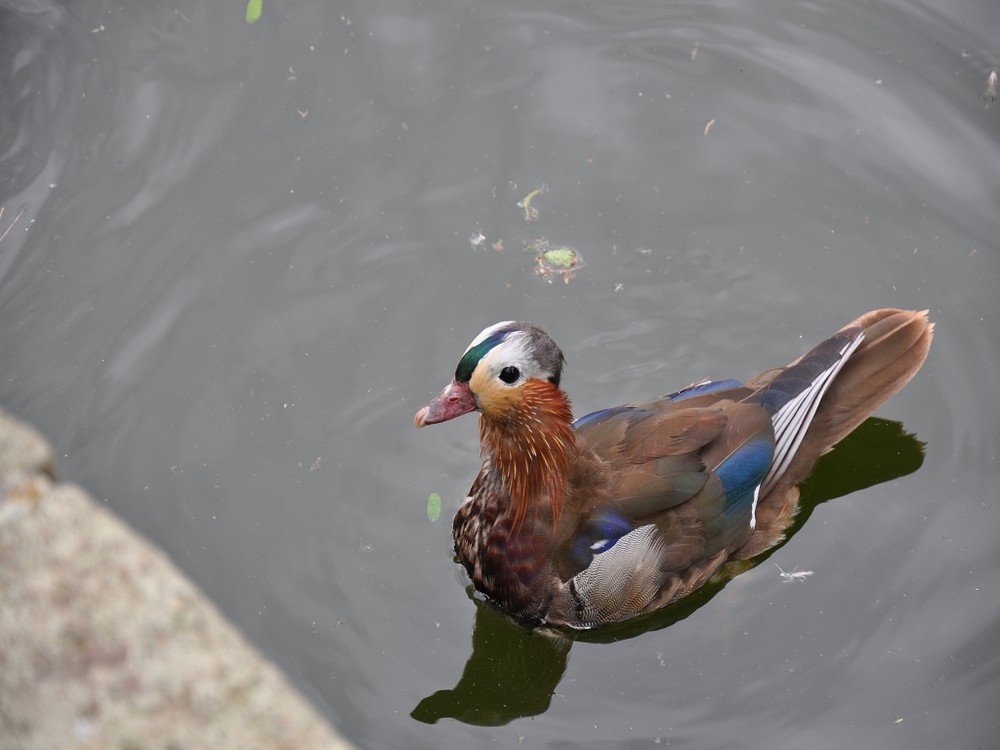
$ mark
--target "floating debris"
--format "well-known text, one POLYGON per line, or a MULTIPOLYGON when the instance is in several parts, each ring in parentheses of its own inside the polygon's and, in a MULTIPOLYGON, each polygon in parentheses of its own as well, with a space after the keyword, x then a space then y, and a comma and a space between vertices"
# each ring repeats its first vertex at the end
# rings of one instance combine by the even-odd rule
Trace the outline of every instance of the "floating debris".
POLYGON ((987 82, 986 97, 995 102, 997 99, 998 75, 996 70, 991 70, 987 82))
POLYGON ((515 205, 523 210, 525 222, 530 222, 534 220, 538 217, 538 209, 532 205, 532 201, 538 196, 548 191, 543 184, 541 187, 532 191, 515 205))
POLYGON ((469 238, 469 242, 471 246, 474 250, 482 246, 486 239, 486 237, 481 231, 477 231, 470 234, 469 238))
POLYGON ((710 130, 714 125, 717 119, 713 118, 706 123, 704 127, 704 135, 707 136, 710 130))
POLYGON ((442 502, 440 495, 433 491, 428 497, 427 506, 427 517, 431 522, 435 522, 440 518, 442 502))
MULTIPOLYGON (((25 205, 14 218, 7 228, 0 236, 0 243, 4 240, 24 213, 25 213, 27 207, 25 205)), ((4 207, 0 205, 0 219, 1 221, 4 213, 4 207)))
POLYGON ((262 0, 248 0, 248 2, 245 13, 245 19, 247 24, 253 24, 260 19, 262 11, 262 0))
POLYGON ((564 283, 569 284, 576 274, 585 264, 577 251, 569 246, 552 247, 545 238, 530 242, 525 248, 526 251, 533 251, 536 255, 536 267, 535 272, 537 276, 551 283, 554 276, 562 276, 564 283))
POLYGON ((500 239, 493 243, 492 243, 491 247, 494 251, 499 252, 503 252, 504 248, 504 243, 502 239, 500 239))
POLYGON ((803 581, 808 577, 814 575, 814 571, 798 571, 797 568, 790 572, 784 571, 781 567, 774 563, 778 569, 782 578, 784 579, 783 582, 803 581))
POLYGON ((698 53, 699 42, 695 44, 690 53, 690 57, 691 61, 696 61, 698 53))

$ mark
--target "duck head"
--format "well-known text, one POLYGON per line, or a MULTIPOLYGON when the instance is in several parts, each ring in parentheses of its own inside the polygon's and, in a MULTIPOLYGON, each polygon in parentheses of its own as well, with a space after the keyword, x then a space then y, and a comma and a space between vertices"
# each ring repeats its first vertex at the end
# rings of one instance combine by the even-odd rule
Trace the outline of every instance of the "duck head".
POLYGON ((436 398, 419 410, 413 421, 417 427, 443 422, 476 410, 480 411, 484 418, 499 423, 522 422, 527 415, 523 413, 541 390, 558 390, 564 358, 562 352, 545 330, 536 324, 511 321, 504 321, 484 329, 470 344, 461 357, 453 379, 436 398))
POLYGON ((513 514, 513 529, 517 528, 532 509, 549 507, 553 526, 558 518, 566 493, 568 469, 576 448, 569 400, 559 387, 563 358, 561 351, 544 329, 533 323, 505 321, 486 328, 472 342, 461 357, 453 379, 437 397, 417 412, 413 421, 417 427, 446 421, 473 411, 480 411, 480 447, 491 476, 498 477, 497 495, 513 514))

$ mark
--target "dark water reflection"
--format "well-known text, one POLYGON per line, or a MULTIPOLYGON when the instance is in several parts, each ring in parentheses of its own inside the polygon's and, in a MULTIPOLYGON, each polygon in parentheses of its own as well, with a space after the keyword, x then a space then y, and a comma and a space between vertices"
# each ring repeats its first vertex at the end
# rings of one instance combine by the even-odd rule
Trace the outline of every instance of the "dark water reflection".
POLYGON ((363 747, 647 747, 658 742, 701 747, 844 745, 866 747, 990 746, 995 740, 1000 506, 996 498, 1000 417, 995 375, 1000 369, 1000 106, 984 97, 1000 22, 988 0, 961 0, 944 10, 924 2, 752 3, 267 2, 253 27, 231 3, 0 0, 0 234, 25 210, 0 245, 0 404, 37 424, 56 444, 63 476, 83 484, 166 550, 341 729, 363 747), (579 413, 664 393, 704 377, 742 377, 785 362, 867 309, 884 306, 930 309, 938 331, 925 370, 879 413, 927 443, 920 472, 891 458, 910 454, 902 434, 868 434, 873 462, 852 455, 815 480, 814 511, 771 562, 816 573, 805 584, 785 585, 770 561, 610 643, 578 640, 564 651, 471 604, 451 554, 449 522, 479 463, 474 420, 422 435, 409 422, 476 331, 499 319, 536 319, 552 331, 570 358, 565 381, 579 413), (540 281, 524 244, 539 237, 578 249, 587 265, 569 285, 540 281), (544 183, 537 222, 525 223, 516 201, 544 183), (428 493, 445 498, 442 522, 426 521, 428 493), (468 667, 470 634, 484 662, 468 667), (502 681, 468 688, 492 669, 502 681))

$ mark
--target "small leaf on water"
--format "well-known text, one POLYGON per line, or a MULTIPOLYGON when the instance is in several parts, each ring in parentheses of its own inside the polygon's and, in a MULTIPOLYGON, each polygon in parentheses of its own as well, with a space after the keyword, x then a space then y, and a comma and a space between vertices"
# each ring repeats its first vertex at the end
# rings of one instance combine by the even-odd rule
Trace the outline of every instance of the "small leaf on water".
POLYGON ((262 11, 262 0, 248 0, 245 17, 247 24, 253 24, 260 18, 262 11))
POLYGON ((544 259, 555 266, 565 268, 571 268, 577 262, 577 256, 574 249, 564 247, 547 250, 543 253, 544 259))
POLYGON ((440 518, 442 501, 440 495, 433 491, 428 497, 427 508, 427 514, 428 518, 431 522, 435 522, 440 518))

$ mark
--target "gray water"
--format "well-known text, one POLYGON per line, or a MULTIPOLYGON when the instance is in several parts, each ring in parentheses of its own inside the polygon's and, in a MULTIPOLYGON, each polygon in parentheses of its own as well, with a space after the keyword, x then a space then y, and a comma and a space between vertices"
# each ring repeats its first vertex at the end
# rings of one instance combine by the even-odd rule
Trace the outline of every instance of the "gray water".
POLYGON ((56 445, 62 478, 82 484, 168 553, 339 728, 364 748, 992 747, 998 737, 1000 564, 997 446, 1000 442, 1000 105, 985 94, 989 72, 1000 65, 1000 18, 991 0, 806 3, 388 2, 263 2, 262 20, 248 26, 241 3, 0 0, 0 207, 0 364, 0 405, 37 425, 56 445), (564 383, 579 413, 664 393, 704 377, 746 377, 789 360, 863 311, 884 305, 930 310, 938 332, 927 365, 855 448, 834 452, 806 523, 763 564, 641 627, 563 645, 525 634, 471 600, 450 548, 450 518, 479 466, 474 418, 416 432, 411 415, 447 382, 464 347, 487 324, 514 317, 549 327, 569 359, 564 383), (538 278, 527 242, 573 246, 586 264, 572 280, 538 278), (828 485, 873 470, 882 474, 848 495, 828 485), (544 184, 531 223, 516 203, 544 184), (803 582, 785 583, 774 565, 815 574, 803 582), (427 520, 429 493, 444 497, 442 519, 427 520))

